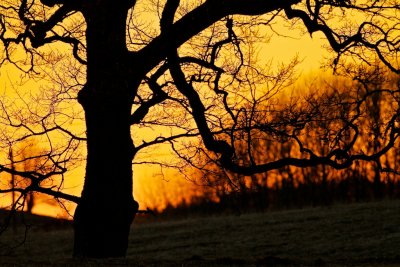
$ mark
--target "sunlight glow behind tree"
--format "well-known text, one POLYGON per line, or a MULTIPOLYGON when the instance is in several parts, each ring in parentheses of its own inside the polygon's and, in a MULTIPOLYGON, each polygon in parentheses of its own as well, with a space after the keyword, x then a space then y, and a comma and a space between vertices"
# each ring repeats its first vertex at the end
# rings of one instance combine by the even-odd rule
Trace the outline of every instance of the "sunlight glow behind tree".
MULTIPOLYGON (((3 45, 2 65, 11 64, 22 72, 26 79, 46 80, 43 90, 33 95, 34 102, 26 102, 23 95, 16 103, 4 96, 1 118, 3 145, 11 146, 26 139, 38 138, 47 153, 37 156, 53 164, 46 172, 25 172, 13 170, 7 163, 0 165, 1 172, 17 174, 31 181, 30 186, 17 189, 22 194, 32 190, 79 203, 74 218, 75 236, 74 253, 75 257, 112 257, 125 255, 131 223, 138 211, 138 205, 132 195, 132 163, 139 164, 141 153, 147 153, 159 145, 167 144, 178 157, 194 167, 200 168, 193 160, 197 154, 209 155, 208 159, 224 170, 243 175, 254 175, 290 166, 303 167, 326 165, 338 169, 349 168, 356 160, 377 161, 396 144, 399 135, 398 108, 398 89, 388 89, 397 103, 387 115, 384 141, 377 149, 367 152, 356 149, 360 128, 355 122, 362 115, 357 108, 365 103, 369 95, 356 95, 355 112, 345 116, 324 117, 329 108, 346 106, 344 102, 325 103, 323 98, 314 100, 323 111, 316 110, 313 106, 297 109, 296 105, 288 105, 287 110, 277 109, 273 98, 294 82, 297 58, 276 67, 268 66, 269 61, 257 60, 257 44, 265 41, 265 32, 276 32, 278 27, 299 28, 312 35, 322 33, 328 41, 332 57, 330 66, 337 72, 358 73, 359 67, 378 59, 390 71, 398 74, 399 32, 399 4, 397 0, 374 1, 352 0, 276 0, 272 1, 256 0, 159 1, 149 0, 136 1, 128 0, 119 1, 7 0, 0 8, 0 39, 3 45), (54 187, 46 187, 43 181, 54 176, 63 177, 68 170, 86 158, 85 186, 80 197, 67 194, 54 187), (326 153, 315 152, 302 137, 305 131, 321 113, 323 119, 335 121, 326 153), (293 157, 289 152, 280 158, 265 161, 256 159, 251 145, 254 140, 263 138, 296 144, 297 154, 293 157), (238 156, 238 145, 241 140, 247 141, 246 160, 238 156), (82 123, 84 118, 86 132, 73 127, 74 123, 82 123), (152 13, 157 20, 147 20, 142 14, 152 13), (269 120, 265 113, 279 114, 269 120), (88 149, 86 154, 80 148, 84 143, 88 149), (78 101, 83 109, 73 109, 78 101), (148 133, 157 128, 157 136, 148 133), (290 116, 279 117, 287 111, 290 116)), ((175 161, 154 162, 158 159, 153 157, 150 161, 165 166, 177 166, 175 161)), ((5 188, 0 191, 7 193, 15 189, 5 188)))

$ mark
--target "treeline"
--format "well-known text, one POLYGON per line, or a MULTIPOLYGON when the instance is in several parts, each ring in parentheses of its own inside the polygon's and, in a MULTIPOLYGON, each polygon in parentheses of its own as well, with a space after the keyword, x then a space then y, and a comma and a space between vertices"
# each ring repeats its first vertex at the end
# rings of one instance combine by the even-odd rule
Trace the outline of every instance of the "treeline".
POLYGON ((373 179, 368 175, 370 167, 366 164, 358 163, 355 168, 344 171, 338 171, 328 167, 311 168, 303 170, 299 169, 295 169, 289 174, 284 170, 278 170, 277 173, 282 175, 282 180, 276 181, 271 185, 264 183, 257 182, 257 179, 247 179, 246 185, 243 184, 240 190, 233 191, 221 190, 211 187, 199 187, 199 190, 203 191, 203 195, 194 197, 189 201, 185 201, 175 206, 169 204, 162 213, 173 215, 184 216, 190 214, 208 214, 229 213, 238 214, 246 212, 260 212, 291 208, 298 208, 314 206, 328 206, 337 203, 350 203, 370 201, 385 199, 400 199, 400 179, 393 174, 389 174, 381 175, 379 182, 373 179), (308 175, 301 178, 298 174, 302 175, 308 173, 308 175), (315 176, 316 172, 320 174, 315 176))
POLYGON ((250 176, 237 175, 219 167, 218 162, 211 154, 205 154, 195 160, 191 159, 189 166, 200 166, 193 172, 199 185, 197 194, 191 200, 175 206, 169 205, 164 213, 209 213, 259 211, 296 207, 330 205, 334 203, 347 203, 376 200, 387 198, 400 198, 400 145, 397 140, 389 149, 385 150, 392 137, 388 129, 398 128, 400 115, 400 76, 387 75, 378 68, 362 70, 356 79, 337 78, 326 81, 312 81, 308 87, 308 94, 301 96, 280 97, 280 102, 276 101, 274 105, 257 106, 257 111, 248 118, 242 117, 244 133, 238 132, 235 141, 235 160, 245 166, 276 161, 287 158, 320 157, 328 157, 336 151, 342 151, 335 154, 334 160, 338 163, 344 162, 352 155, 378 155, 369 161, 355 160, 349 168, 338 169, 322 164, 311 167, 299 167, 287 166, 264 173, 250 176))

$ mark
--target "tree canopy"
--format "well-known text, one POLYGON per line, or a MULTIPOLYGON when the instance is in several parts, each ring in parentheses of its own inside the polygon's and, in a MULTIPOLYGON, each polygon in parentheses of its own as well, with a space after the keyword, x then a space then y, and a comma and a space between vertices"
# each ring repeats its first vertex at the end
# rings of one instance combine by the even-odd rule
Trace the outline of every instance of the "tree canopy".
POLYGON ((244 175, 252 175, 290 166, 304 167, 326 165, 341 170, 360 160, 376 162, 382 171, 397 171, 389 166, 382 166, 378 160, 397 144, 399 133, 399 84, 385 82, 373 83, 390 73, 399 74, 400 17, 398 0, 369 1, 365 0, 209 0, 201 1, 157 0, 122 1, 96 0, 5 0, 0 5, 0 38, 2 46, 1 66, 17 68, 24 76, 21 81, 40 80, 43 87, 28 104, 26 95, 20 95, 16 101, 5 95, 1 101, 2 148, 11 148, 31 139, 39 140, 44 150, 36 156, 43 163, 32 170, 18 170, 5 163, 0 166, 2 172, 15 174, 30 180, 25 186, 1 189, 3 193, 18 191, 23 195, 32 190, 77 202, 78 206, 75 216, 75 256, 122 256, 126 249, 129 226, 138 208, 132 196, 132 163, 138 153, 159 144, 168 144, 178 157, 190 165, 202 169, 210 162, 224 170, 244 175), (288 29, 300 29, 306 34, 322 33, 333 56, 327 63, 337 74, 344 74, 355 80, 348 92, 336 92, 307 97, 303 104, 293 102, 277 103, 281 90, 294 82, 297 59, 282 67, 270 67, 257 60, 257 44, 263 42, 268 33, 276 32, 281 24, 288 29), (387 103, 379 121, 370 131, 377 136, 374 150, 365 151, 360 144, 360 137, 365 131, 363 118, 369 108, 368 104, 377 94, 384 94, 387 103), (87 163, 84 187, 81 198, 59 191, 65 172, 83 159, 87 163), (293 144, 297 153, 288 153, 278 158, 262 157, 270 147, 259 149, 267 141, 293 144), (325 148, 316 152, 308 137, 314 128, 314 137, 324 142, 325 148), (163 129, 149 138, 139 130, 145 129, 163 129), (52 177, 61 177, 54 186, 43 182, 52 177), (104 210, 110 210, 109 218, 100 223, 104 210), (86 132, 72 126, 77 123, 86 124, 86 132), (84 143, 87 147, 87 153, 79 149, 84 143), (83 108, 76 108, 76 100, 83 108))

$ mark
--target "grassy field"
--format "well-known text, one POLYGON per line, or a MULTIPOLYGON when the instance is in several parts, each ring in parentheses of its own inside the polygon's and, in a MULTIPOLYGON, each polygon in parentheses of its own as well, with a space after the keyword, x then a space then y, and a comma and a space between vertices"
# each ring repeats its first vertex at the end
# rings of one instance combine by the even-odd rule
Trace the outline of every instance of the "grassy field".
POLYGON ((127 260, 115 259, 104 261, 79 261, 71 259, 72 247, 72 227, 65 224, 51 224, 47 222, 41 225, 37 219, 37 226, 32 226, 23 245, 15 247, 23 238, 24 232, 21 227, 16 234, 11 230, 0 236, 0 266, 74 266, 78 265, 85 266, 400 266, 400 201, 384 201, 380 202, 345 205, 338 205, 328 208, 313 208, 264 213, 206 217, 175 220, 139 219, 132 227, 132 231, 127 260))

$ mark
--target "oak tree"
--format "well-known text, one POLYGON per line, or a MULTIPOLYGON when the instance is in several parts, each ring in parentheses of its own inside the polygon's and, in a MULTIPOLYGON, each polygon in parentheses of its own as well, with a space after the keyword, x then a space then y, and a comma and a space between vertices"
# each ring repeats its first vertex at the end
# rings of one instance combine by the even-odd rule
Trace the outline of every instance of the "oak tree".
MULTIPOLYGON (((257 123, 258 115, 254 108, 276 91, 289 83, 296 60, 279 70, 267 73, 254 62, 254 43, 260 40, 260 31, 275 31, 276 24, 285 25, 289 28, 298 27, 311 35, 318 32, 324 35, 333 54, 332 65, 337 71, 345 69, 350 58, 356 66, 366 64, 377 58, 390 71, 399 74, 398 58, 399 48, 399 0, 368 1, 364 0, 208 0, 191 1, 169 0, 164 1, 148 0, 5 0, 0 3, 0 38, 3 48, 2 65, 10 64, 32 79, 40 77, 54 83, 60 82, 59 90, 50 90, 43 97, 45 110, 27 108, 28 118, 21 118, 17 112, 8 111, 12 105, 2 101, 2 124, 16 131, 4 133, 3 140, 11 144, 33 136, 47 138, 48 152, 37 156, 53 163, 52 168, 30 172, 15 170, 4 164, 0 167, 3 172, 14 173, 31 181, 28 187, 1 191, 19 190, 23 194, 31 190, 78 202, 74 217, 74 257, 117 257, 126 255, 130 227, 139 207, 132 195, 132 162, 139 151, 161 143, 169 143, 174 151, 178 149, 174 143, 181 138, 200 137, 204 146, 221 168, 244 175, 250 175, 288 166, 305 167, 325 164, 338 169, 349 167, 357 160, 375 161, 393 147, 399 135, 398 113, 391 113, 386 124, 384 142, 371 153, 351 150, 359 133, 352 118, 340 118, 341 129, 327 154, 317 153, 308 148, 297 135, 312 119, 308 115, 317 117, 319 113, 313 109, 295 113, 276 124, 257 123), (288 154, 281 158, 266 162, 255 161, 250 154, 245 161, 239 160, 235 151, 236 141, 245 135, 249 141, 255 132, 290 139, 297 144, 298 153, 295 158, 288 154), (79 198, 43 185, 42 181, 50 177, 64 174, 68 168, 68 161, 77 159, 76 148, 83 142, 87 143, 86 170, 83 192, 79 198), (66 122, 75 120, 64 107, 76 99, 84 110, 85 134, 73 132, 66 122), (147 125, 175 128, 151 140, 138 136, 139 128, 147 125), (155 14, 152 20, 145 20, 148 13, 155 14), (346 142, 342 139, 346 132, 350 137, 346 142), (163 113, 156 119, 152 116, 163 113)), ((392 91, 394 101, 399 101, 398 92, 392 91)))

